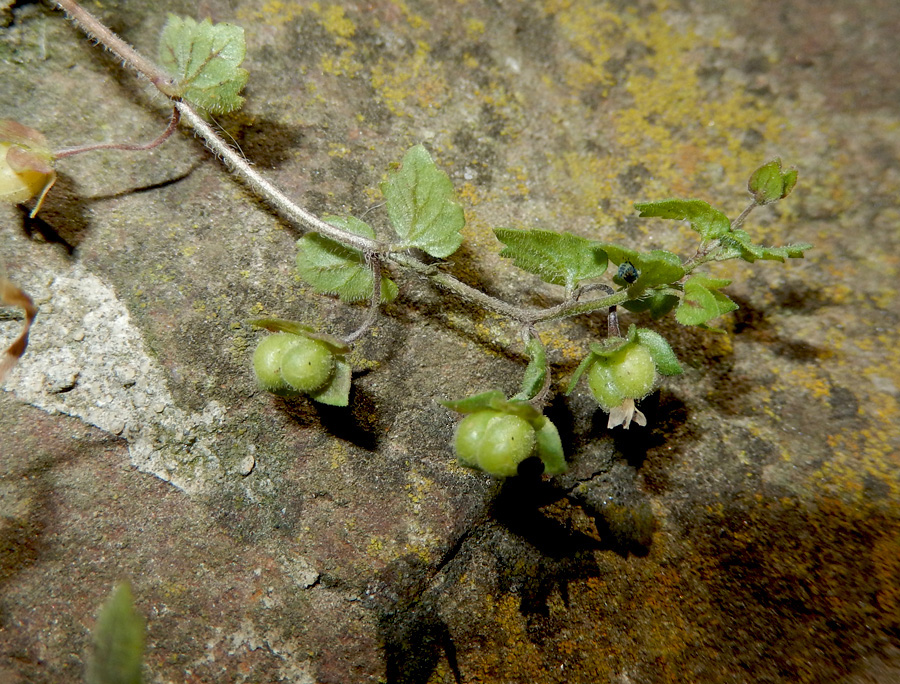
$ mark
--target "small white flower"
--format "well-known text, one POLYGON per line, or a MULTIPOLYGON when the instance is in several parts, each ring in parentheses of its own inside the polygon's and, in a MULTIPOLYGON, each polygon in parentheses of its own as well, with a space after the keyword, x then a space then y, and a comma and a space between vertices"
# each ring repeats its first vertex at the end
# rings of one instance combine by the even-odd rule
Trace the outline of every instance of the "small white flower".
POLYGON ((621 405, 611 410, 609 414, 609 418, 607 428, 610 429, 620 425, 625 429, 628 430, 632 421, 641 426, 646 426, 647 422, 643 413, 635 407, 634 399, 628 398, 623 401, 621 405))

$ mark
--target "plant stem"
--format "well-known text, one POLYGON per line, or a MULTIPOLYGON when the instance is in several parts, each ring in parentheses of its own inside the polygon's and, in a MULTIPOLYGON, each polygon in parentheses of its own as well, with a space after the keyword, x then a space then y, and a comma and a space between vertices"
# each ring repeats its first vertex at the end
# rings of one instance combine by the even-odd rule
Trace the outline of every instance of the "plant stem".
POLYGON ((165 131, 159 136, 151 142, 142 144, 124 143, 104 143, 92 144, 66 148, 53 152, 54 158, 58 159, 96 150, 107 149, 112 149, 126 151, 148 151, 160 145, 168 139, 174 132, 177 128, 180 118, 180 113, 177 109, 173 109, 169 124, 165 131))
POLYGON ((89 37, 106 48, 125 64, 129 66, 145 77, 162 92, 168 96, 174 91, 174 82, 169 76, 152 62, 144 58, 139 53, 73 0, 55 0, 55 4, 61 8, 89 37))
POLYGON ((607 337, 621 337, 621 335, 616 306, 610 306, 608 316, 608 330, 607 337))
POLYGON ((375 253, 383 250, 384 246, 376 241, 339 229, 327 223, 296 204, 279 189, 259 173, 236 151, 221 138, 215 132, 190 105, 182 101, 176 101, 175 105, 185 121, 197 134, 214 154, 225 162, 232 172, 243 180, 255 194, 270 203, 278 213, 292 222, 300 224, 365 253, 375 253))
POLYGON ((375 254, 368 254, 366 260, 373 277, 373 290, 371 294, 366 316, 360 326, 352 333, 343 339, 347 344, 351 344, 364 335, 371 327, 377 318, 380 309, 381 297, 381 271, 382 271, 380 259, 375 254))
POLYGON ((480 305, 484 308, 524 324, 533 324, 566 318, 599 310, 625 301, 630 298, 625 290, 601 298, 580 302, 570 299, 552 307, 541 309, 516 306, 482 292, 464 283, 453 276, 439 270, 434 266, 426 264, 407 254, 393 253, 389 255, 392 261, 421 274, 436 284, 449 290, 461 298, 468 300, 480 305))
POLYGON ((731 230, 735 230, 739 228, 750 214, 754 210, 760 205, 754 200, 746 207, 738 217, 731 222, 731 230))
MULTIPOLYGON (((172 101, 182 120, 189 125, 215 155, 224 161, 233 174, 241 178, 257 196, 265 200, 282 216, 291 222, 315 231, 364 253, 367 260, 374 259, 380 271, 380 258, 386 258, 423 275, 436 284, 449 290, 458 296, 523 324, 535 324, 592 312, 624 302, 629 298, 625 290, 581 303, 574 296, 555 306, 542 309, 519 307, 486 294, 439 270, 405 253, 394 251, 394 247, 340 229, 327 223, 298 205, 251 166, 242 155, 224 141, 189 104, 172 95, 175 87, 170 78, 155 65, 144 58, 130 46, 72 0, 56 0, 57 4, 93 39, 111 51, 121 60, 149 79, 158 90, 172 101)), ((376 290, 380 297, 380 278, 376 278, 376 290)), ((364 327, 372 324, 364 321, 364 327)))

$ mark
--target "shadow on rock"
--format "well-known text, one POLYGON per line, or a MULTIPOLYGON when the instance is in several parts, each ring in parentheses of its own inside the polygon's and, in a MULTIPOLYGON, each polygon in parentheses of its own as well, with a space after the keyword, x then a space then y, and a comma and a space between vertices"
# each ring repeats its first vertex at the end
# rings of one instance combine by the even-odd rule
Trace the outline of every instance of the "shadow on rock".
POLYGON ((443 657, 458 684, 462 682, 457 659, 457 652, 448 626, 440 616, 439 605, 442 587, 428 587, 429 582, 434 576, 434 569, 415 557, 406 556, 396 560, 380 573, 369 592, 377 615, 377 630, 384 646, 387 684, 427 684, 443 657))
MULTIPOLYGON (((520 611, 528 618, 530 638, 538 642, 556 630, 556 626, 548 624, 550 596, 557 591, 565 606, 569 604, 568 586, 572 582, 601 576, 595 552, 612 551, 623 557, 647 555, 656 523, 648 502, 640 497, 632 485, 633 497, 612 496, 603 486, 588 482, 569 490, 553 482, 542 481, 538 476, 521 475, 505 482, 492 507, 492 518, 515 537, 504 539, 498 536, 493 542, 496 552, 500 589, 521 596, 520 611)), ((633 482, 634 471, 626 466, 633 482)))
POLYGON ((356 385, 352 386, 349 407, 338 407, 317 403, 305 396, 277 397, 276 401, 282 410, 290 416, 298 425, 309 426, 319 424, 333 436, 351 443, 359 448, 372 452, 378 448, 378 423, 375 404, 371 396, 356 385))

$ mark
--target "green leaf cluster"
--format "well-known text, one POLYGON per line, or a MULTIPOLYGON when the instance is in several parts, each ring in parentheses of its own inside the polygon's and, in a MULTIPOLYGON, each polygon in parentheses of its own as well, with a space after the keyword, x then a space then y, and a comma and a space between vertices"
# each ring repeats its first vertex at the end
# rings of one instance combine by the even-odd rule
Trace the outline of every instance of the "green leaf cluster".
MULTIPOLYGON (((451 181, 445 173, 437 168, 427 150, 420 144, 407 151, 400 167, 392 172, 381 186, 390 223, 401 243, 389 245, 388 250, 397 252, 417 248, 437 258, 447 257, 460 247, 465 219, 461 205, 457 202, 451 181)), ((336 295, 346 302, 355 302, 370 298, 374 287, 372 270, 367 266, 365 253, 317 233, 309 233, 298 240, 297 272, 301 279, 320 293, 336 295)), ((375 231, 362 220, 352 217, 326 216, 326 222, 347 232, 375 240, 375 231)), ((391 302, 398 294, 398 287, 389 277, 381 276, 381 302, 391 302)))
POLYGON ((175 90, 170 95, 180 97, 212 113, 225 113, 241 108, 244 98, 239 94, 247 82, 249 73, 240 66, 246 55, 244 31, 241 27, 225 23, 213 24, 208 18, 200 22, 170 14, 160 38, 159 49, 159 60, 162 66, 176 81, 175 90))
POLYGON ((754 198, 757 205, 764 205, 773 203, 785 198, 790 194, 797 182, 798 172, 796 168, 792 167, 787 170, 782 170, 782 163, 780 158, 776 158, 753 171, 748 182, 748 190, 754 198))
POLYGON ((559 233, 542 230, 523 230, 507 228, 494 228, 496 238, 506 245, 499 255, 513 260, 516 266, 538 276, 547 283, 565 286, 570 291, 581 282, 602 276, 607 269, 608 259, 601 243, 593 241, 568 233, 559 233))

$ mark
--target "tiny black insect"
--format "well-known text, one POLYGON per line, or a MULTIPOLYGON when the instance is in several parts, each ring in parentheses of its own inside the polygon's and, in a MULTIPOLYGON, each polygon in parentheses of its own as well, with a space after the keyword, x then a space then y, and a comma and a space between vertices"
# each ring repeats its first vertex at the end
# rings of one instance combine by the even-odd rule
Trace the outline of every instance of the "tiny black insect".
POLYGON ((639 275, 638 271, 631 263, 626 261, 621 264, 618 269, 617 278, 629 284, 633 283, 638 279, 639 275))

